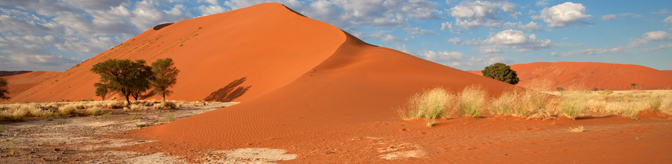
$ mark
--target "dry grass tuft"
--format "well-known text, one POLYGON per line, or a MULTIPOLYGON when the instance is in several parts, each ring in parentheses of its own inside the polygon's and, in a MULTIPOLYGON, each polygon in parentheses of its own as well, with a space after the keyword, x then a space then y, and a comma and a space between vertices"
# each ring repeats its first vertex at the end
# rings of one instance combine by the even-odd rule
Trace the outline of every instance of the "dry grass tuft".
POLYGON ((90 107, 92 108, 88 108, 86 111, 87 113, 91 115, 96 116, 100 115, 100 114, 102 110, 100 107, 90 107))
POLYGON ((478 117, 485 110, 483 109, 487 96, 487 92, 480 86, 472 85, 465 88, 459 95, 459 108, 462 116, 478 117))
POLYGON ((559 106, 561 114, 566 116, 572 119, 574 119, 577 117, 585 115, 586 111, 587 111, 588 107, 584 98, 585 95, 590 93, 583 91, 578 91, 574 92, 568 92, 562 93, 562 96, 558 99, 560 99, 559 106))
POLYGON ((580 126, 576 127, 570 127, 569 132, 573 132, 578 133, 585 132, 585 130, 583 126, 580 126))
POLYGON ((401 116, 403 120, 420 119, 432 119, 444 117, 446 116, 446 109, 451 109, 450 106, 456 97, 445 90, 441 88, 433 88, 435 89, 428 90, 422 93, 413 95, 409 100, 408 105, 405 110, 399 110, 401 116))
POLYGON ((75 113, 77 110, 76 106, 72 105, 65 105, 58 108, 60 114, 65 115, 67 115, 75 113))

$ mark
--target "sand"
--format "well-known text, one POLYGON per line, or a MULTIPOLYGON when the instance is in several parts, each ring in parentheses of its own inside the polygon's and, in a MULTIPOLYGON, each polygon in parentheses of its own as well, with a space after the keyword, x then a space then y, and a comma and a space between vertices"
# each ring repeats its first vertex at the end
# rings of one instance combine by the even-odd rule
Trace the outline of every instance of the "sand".
MULTIPOLYGON (((520 79, 519 86, 529 86, 544 80, 551 82, 550 89, 555 90, 556 87, 571 88, 591 89, 595 88, 599 89, 626 90, 632 89, 631 83, 637 83, 636 89, 652 90, 655 89, 668 89, 672 88, 672 72, 668 71, 660 70, 638 65, 606 63, 588 62, 535 62, 535 63, 511 65, 511 69, 516 71, 520 79)), ((481 75, 481 71, 469 71, 472 73, 481 75)))

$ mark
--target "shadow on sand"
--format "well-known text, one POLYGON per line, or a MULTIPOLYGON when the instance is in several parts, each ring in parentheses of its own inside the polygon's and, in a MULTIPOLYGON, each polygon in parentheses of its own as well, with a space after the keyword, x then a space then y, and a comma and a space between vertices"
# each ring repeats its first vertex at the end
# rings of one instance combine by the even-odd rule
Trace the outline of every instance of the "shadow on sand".
POLYGON ((153 30, 159 30, 163 28, 173 24, 174 23, 163 23, 165 24, 160 24, 153 27, 153 30))
POLYGON ((227 85, 225 87, 221 88, 207 96, 204 100, 209 101, 211 101, 230 102, 246 93, 252 86, 239 86, 246 81, 246 77, 243 77, 243 78, 235 80, 231 82, 227 85))

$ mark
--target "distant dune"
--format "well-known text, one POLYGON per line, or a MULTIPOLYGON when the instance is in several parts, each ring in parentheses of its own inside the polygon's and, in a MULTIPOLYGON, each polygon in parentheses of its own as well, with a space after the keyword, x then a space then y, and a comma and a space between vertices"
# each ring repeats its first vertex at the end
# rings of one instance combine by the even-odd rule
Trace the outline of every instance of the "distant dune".
POLYGON ((7 80, 9 92, 10 92, 9 97, 12 97, 21 93, 53 77, 59 73, 60 72, 53 72, 38 71, 34 72, 30 72, 16 75, 1 77, 7 80))
POLYGON ((33 71, 0 71, 0 77, 9 76, 21 74, 32 72, 33 71))
MULTIPOLYGON (((511 65, 511 68, 517 72, 520 79, 519 86, 528 86, 535 82, 546 80, 552 83, 550 87, 554 89, 557 87, 569 88, 570 87, 580 87, 584 89, 590 89, 594 88, 603 89, 624 90, 631 89, 631 83, 637 83, 637 89, 672 89, 672 71, 668 70, 658 70, 644 66, 627 64, 600 63, 592 62, 557 62, 553 63, 547 62, 535 62, 535 63, 511 65)), ((481 71, 469 71, 473 73, 481 76, 481 71)))

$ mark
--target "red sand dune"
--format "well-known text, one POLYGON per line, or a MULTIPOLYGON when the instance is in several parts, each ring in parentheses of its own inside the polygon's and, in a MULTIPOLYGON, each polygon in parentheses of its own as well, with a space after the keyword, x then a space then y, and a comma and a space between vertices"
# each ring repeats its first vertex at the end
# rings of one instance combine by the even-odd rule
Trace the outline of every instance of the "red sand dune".
POLYGON ((38 71, 34 72, 30 72, 21 74, 2 77, 3 78, 8 81, 8 87, 10 94, 7 96, 12 97, 21 93, 41 83, 57 75, 60 72, 53 72, 38 71))
MULTIPOLYGON (((642 89, 642 84, 644 89, 672 89, 672 72, 668 71, 663 71, 639 65, 586 62, 557 62, 553 63, 547 62, 535 62, 535 63, 511 65, 511 69, 516 71, 520 80, 519 86, 529 86, 537 80, 548 80, 552 83, 550 87, 554 90, 557 87, 569 88, 574 87, 579 87, 583 89, 590 89, 594 88, 603 89, 624 90, 631 89, 631 83, 637 83, 637 89, 642 89)), ((482 75, 480 71, 468 71, 478 75, 482 75)))

